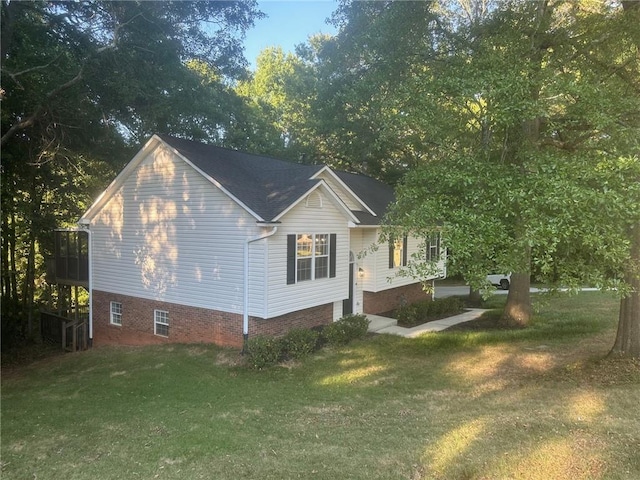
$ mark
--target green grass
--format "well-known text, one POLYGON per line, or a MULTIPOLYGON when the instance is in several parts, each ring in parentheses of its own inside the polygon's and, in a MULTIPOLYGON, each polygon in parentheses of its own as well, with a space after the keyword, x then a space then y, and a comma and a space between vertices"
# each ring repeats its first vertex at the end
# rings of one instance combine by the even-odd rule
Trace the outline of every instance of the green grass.
POLYGON ((240 365, 237 352, 204 345, 127 348, 96 348, 88 352, 59 356, 2 372, 2 479, 66 478, 79 479, 163 478, 168 479, 343 479, 557 479, 640 479, 640 366, 635 362, 604 358, 615 337, 617 302, 612 296, 585 292, 575 297, 550 299, 540 308, 531 327, 523 330, 429 334, 415 339, 378 335, 342 348, 325 349, 304 360, 257 372, 240 365))

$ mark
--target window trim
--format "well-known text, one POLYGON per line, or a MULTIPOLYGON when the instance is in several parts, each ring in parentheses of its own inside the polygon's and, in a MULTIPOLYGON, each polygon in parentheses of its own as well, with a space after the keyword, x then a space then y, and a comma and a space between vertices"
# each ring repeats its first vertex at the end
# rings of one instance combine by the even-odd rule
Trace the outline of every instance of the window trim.
POLYGON ((325 233, 302 233, 300 234, 296 234, 296 245, 295 268, 296 278, 295 276, 296 283, 301 282, 318 280, 326 278, 329 278, 329 269, 330 249, 329 234, 325 233), (307 236, 311 238, 310 255, 306 256, 299 256, 298 253, 297 243, 302 236, 307 236), (299 279, 299 260, 310 260, 311 267, 310 276, 309 278, 299 279), (327 276, 317 277, 316 270, 316 261, 320 258, 327 258, 327 276), (327 241, 326 246, 327 254, 323 255, 317 255, 318 236, 325 236, 327 241))
POLYGON ((110 324, 117 326, 122 326, 122 310, 123 310, 121 302, 114 301, 110 301, 110 310, 109 308, 110 316, 110 324), (116 310, 120 311, 114 311, 114 306, 118 306, 116 310), (119 321, 116 321, 116 315, 117 317, 119 321))
POLYGON ((287 284, 294 284, 302 282, 336 278, 336 254, 337 234, 333 233, 312 233, 304 232, 304 233, 287 234, 287 284), (310 255, 306 256, 298 256, 298 239, 304 235, 311 237, 311 246, 310 255), (310 278, 306 279, 300 279, 298 273, 298 261, 303 260, 310 260, 311 266, 310 278), (319 277, 316 274, 317 259, 326 258, 326 266, 322 269, 326 271, 326 275, 319 277), (316 251, 318 239, 324 236, 326 243, 324 249, 326 249, 327 254, 317 255, 316 251))
POLYGON ((170 326, 169 319, 169 312, 165 310, 154 309, 154 334, 161 337, 168 338, 169 336, 169 330, 170 326), (158 325, 161 325, 166 328, 166 335, 162 334, 163 333, 158 333, 158 325), (159 321, 159 317, 166 317, 166 322, 159 321))

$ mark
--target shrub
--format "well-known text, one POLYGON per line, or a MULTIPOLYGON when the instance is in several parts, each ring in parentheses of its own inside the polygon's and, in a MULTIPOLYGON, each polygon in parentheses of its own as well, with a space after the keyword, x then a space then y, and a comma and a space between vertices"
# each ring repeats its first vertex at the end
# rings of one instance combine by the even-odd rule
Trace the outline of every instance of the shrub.
POLYGON ((352 314, 342 318, 341 321, 344 322, 349 332, 349 334, 352 340, 362 338, 366 336, 368 330, 369 322, 365 315, 361 314, 352 314))
POLYGON ((365 315, 348 315, 333 323, 324 327, 322 331, 322 337, 325 342, 331 345, 344 345, 355 339, 362 338, 366 335, 369 322, 365 315))
POLYGON ((404 325, 414 325, 420 322, 417 321, 418 316, 417 309, 415 305, 405 305, 396 309, 392 316, 398 319, 399 324, 404 325))
POLYGON ((297 328, 289 331, 281 340, 284 355, 291 359, 303 358, 311 354, 316 348, 318 340, 320 334, 316 331, 303 328, 297 328))
POLYGON ((276 364, 282 358, 283 348, 283 343, 281 339, 273 337, 259 335, 248 339, 247 344, 246 353, 248 361, 252 367, 259 369, 276 364))
POLYGON ((414 326, 429 321, 457 314, 463 311, 463 301, 458 297, 448 297, 440 299, 427 300, 400 307, 395 311, 394 315, 398 320, 400 325, 405 326, 414 326))

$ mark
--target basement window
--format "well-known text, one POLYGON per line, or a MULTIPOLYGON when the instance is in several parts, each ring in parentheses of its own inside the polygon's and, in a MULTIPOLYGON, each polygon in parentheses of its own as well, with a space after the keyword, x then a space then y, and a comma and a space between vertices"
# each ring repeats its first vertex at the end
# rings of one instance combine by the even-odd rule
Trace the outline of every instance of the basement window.
POLYGON ((122 326, 122 303, 113 301, 110 301, 110 324, 115 325, 122 326))
POLYGON ((165 337, 169 337, 169 315, 167 311, 158 310, 154 310, 154 334, 160 336, 165 337))

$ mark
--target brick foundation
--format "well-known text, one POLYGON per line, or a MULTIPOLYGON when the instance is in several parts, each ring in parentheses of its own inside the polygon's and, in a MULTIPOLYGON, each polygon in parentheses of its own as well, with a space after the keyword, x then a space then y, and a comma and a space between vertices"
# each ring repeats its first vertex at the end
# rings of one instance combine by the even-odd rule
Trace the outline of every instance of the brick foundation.
MULTIPOLYGON (((212 343, 222 346, 241 348, 243 341, 242 330, 243 318, 241 314, 230 313, 104 292, 93 291, 93 333, 94 345, 118 344, 123 345, 141 345, 171 343, 212 343), (154 334, 154 309, 167 311, 169 315, 169 337, 162 337, 154 334), (120 302, 122 306, 122 326, 110 324, 110 301, 120 302)), ((308 328, 331 323, 333 314, 332 303, 287 314, 269 319, 249 317, 249 336, 262 335, 282 336, 292 328, 308 328)))
POLYGON ((378 292, 373 292, 363 291, 363 309, 365 313, 374 315, 391 311, 403 304, 409 304, 428 299, 432 299, 432 295, 425 292, 420 283, 409 285, 390 289, 378 292))

